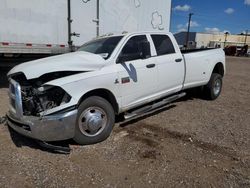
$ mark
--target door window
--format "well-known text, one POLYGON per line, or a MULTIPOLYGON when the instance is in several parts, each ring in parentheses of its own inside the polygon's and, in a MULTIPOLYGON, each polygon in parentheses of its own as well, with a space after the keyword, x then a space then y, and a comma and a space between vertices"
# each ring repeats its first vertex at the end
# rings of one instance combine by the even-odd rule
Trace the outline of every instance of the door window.
POLYGON ((142 58, 142 51, 141 44, 146 41, 147 41, 147 37, 144 35, 138 35, 140 36, 135 36, 130 38, 125 45, 122 50, 118 58, 119 60, 123 59, 123 61, 130 61, 140 59, 142 58))
POLYGON ((163 55, 175 53, 175 50, 171 40, 167 35, 151 35, 153 42, 155 46, 156 50, 158 56, 163 55))

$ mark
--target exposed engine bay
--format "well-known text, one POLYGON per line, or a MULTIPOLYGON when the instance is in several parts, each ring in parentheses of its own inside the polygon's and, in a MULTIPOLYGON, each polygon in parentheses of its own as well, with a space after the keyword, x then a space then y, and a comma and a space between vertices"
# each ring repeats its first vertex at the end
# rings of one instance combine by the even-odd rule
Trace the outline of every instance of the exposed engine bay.
POLYGON ((21 86, 22 94, 23 111, 24 115, 28 116, 31 115, 36 116, 40 113, 46 110, 48 110, 61 105, 61 104, 69 102, 71 97, 62 89, 59 87, 55 87, 49 88, 46 90, 39 88, 34 88, 31 86, 21 86))
POLYGON ((26 78, 24 74, 20 74, 14 75, 10 77, 19 83, 21 87, 21 91, 23 111, 23 115, 28 116, 39 116, 41 112, 48 110, 69 102, 71 98, 72 97, 61 88, 57 86, 46 85, 42 85, 45 83, 52 80, 79 73, 80 72, 71 72, 65 71, 67 72, 62 72, 50 73, 42 76, 36 79, 28 80, 26 78))

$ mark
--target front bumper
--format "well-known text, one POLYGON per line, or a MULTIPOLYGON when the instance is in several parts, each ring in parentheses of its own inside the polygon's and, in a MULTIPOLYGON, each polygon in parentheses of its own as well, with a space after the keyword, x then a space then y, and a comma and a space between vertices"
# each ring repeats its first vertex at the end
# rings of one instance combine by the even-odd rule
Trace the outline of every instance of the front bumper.
POLYGON ((27 116, 23 116, 20 118, 10 111, 7 114, 7 122, 9 126, 17 132, 25 136, 39 140, 44 141, 57 141, 69 139, 73 138, 75 133, 75 124, 77 116, 77 111, 76 109, 74 110, 54 115, 47 116, 41 117, 27 116))

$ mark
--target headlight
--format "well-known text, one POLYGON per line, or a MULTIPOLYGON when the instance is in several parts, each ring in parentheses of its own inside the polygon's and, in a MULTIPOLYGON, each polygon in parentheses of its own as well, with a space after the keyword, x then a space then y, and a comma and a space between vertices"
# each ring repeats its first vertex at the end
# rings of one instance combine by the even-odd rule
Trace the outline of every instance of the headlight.
POLYGON ((40 86, 37 90, 39 91, 37 92, 43 92, 52 88, 56 86, 45 85, 41 87, 40 86))

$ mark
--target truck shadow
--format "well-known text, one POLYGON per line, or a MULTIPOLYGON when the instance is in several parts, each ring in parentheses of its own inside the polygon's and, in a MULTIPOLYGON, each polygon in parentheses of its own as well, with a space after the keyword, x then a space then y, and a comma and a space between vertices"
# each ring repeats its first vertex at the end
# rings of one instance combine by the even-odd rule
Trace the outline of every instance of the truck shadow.
POLYGON ((158 109, 151 112, 149 112, 144 115, 142 115, 136 118, 126 121, 122 122, 121 120, 120 123, 118 119, 117 122, 117 124, 118 122, 120 127, 125 127, 133 124, 142 120, 150 117, 160 113, 171 109, 177 106, 175 104, 171 104, 167 106, 164 106, 158 109))
POLYGON ((8 83, 7 74, 9 70, 10 69, 5 68, 7 69, 2 69, 1 67, 0 72, 0 89, 3 88, 7 88, 8 87, 8 83))
POLYGON ((186 93, 187 94, 183 97, 177 100, 172 103, 168 104, 157 109, 152 111, 133 119, 123 122, 122 123, 123 119, 119 117, 118 117, 116 121, 116 122, 121 124, 118 124, 122 127, 124 127, 142 120, 160 113, 171 109, 177 106, 177 103, 185 101, 198 99, 205 100, 207 99, 203 96, 200 88, 193 88, 195 89, 190 89, 185 91, 186 93))
POLYGON ((196 99, 207 100, 206 96, 204 96, 204 93, 203 93, 201 88, 191 88, 193 89, 188 89, 184 91, 186 94, 185 96, 175 101, 176 102, 180 102, 185 101, 192 100, 196 99))

